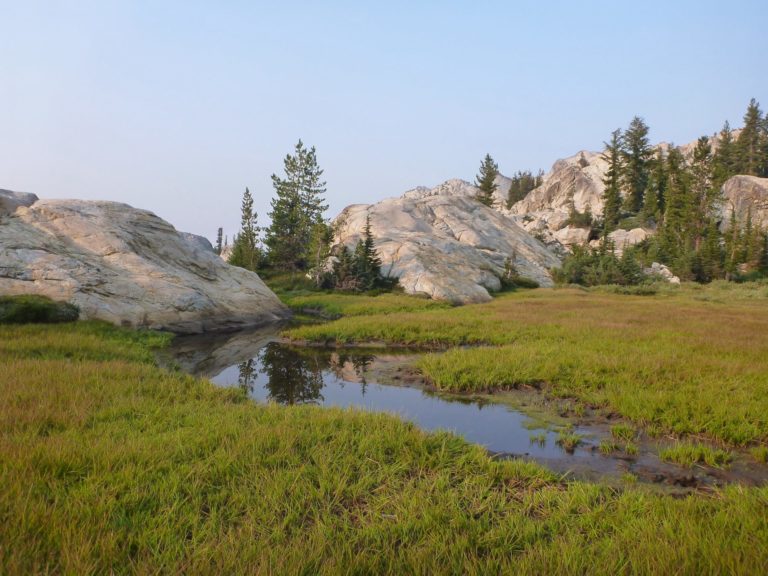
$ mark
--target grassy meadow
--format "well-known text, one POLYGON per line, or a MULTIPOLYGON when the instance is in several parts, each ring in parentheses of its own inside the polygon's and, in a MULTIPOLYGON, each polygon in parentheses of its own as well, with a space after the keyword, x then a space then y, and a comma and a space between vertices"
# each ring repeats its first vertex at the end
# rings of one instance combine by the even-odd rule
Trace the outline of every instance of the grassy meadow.
POLYGON ((741 285, 717 283, 707 287, 664 288, 651 295, 626 295, 607 290, 562 289, 525 291, 501 295, 488 304, 449 308, 402 310, 398 308, 373 314, 356 312, 367 308, 362 301, 336 321, 291 329, 285 334, 293 340, 339 344, 370 341, 447 348, 445 352, 427 355, 418 365, 426 377, 440 390, 454 392, 492 391, 523 386, 541 387, 551 396, 577 399, 587 405, 622 415, 652 433, 707 438, 728 446, 761 445, 768 443, 768 284, 741 285))
POLYGON ((675 499, 631 486, 621 490, 595 484, 563 481, 537 465, 515 461, 493 461, 483 450, 449 434, 427 434, 388 415, 330 409, 252 404, 239 390, 215 388, 210 382, 156 368, 151 350, 166 343, 166 336, 122 330, 93 322, 51 326, 0 326, 0 574, 93 574, 224 573, 351 574, 624 573, 764 573, 768 567, 768 488, 752 489, 733 486, 709 495, 675 499))

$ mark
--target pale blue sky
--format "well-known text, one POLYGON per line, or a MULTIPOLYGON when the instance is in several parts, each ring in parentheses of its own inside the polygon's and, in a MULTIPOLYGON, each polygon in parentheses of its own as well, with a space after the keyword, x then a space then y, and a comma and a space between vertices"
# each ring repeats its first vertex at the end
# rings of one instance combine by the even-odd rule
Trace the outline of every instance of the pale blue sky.
POLYGON ((738 126, 751 96, 768 106, 766 1, 712 1, 450 2, 312 2, 52 0, 0 0, 0 187, 34 192, 43 197, 117 200, 152 210, 181 229, 213 238, 219 225, 231 236, 239 225, 239 204, 246 184, 252 191, 263 224, 272 192, 269 175, 282 169, 282 159, 299 138, 315 146, 328 183, 329 217, 350 203, 375 201, 418 185, 435 185, 453 176, 472 180, 483 155, 491 152, 504 173, 544 167, 583 148, 599 149, 612 130, 641 114, 650 125, 652 139, 682 143, 719 129, 725 119, 738 126))

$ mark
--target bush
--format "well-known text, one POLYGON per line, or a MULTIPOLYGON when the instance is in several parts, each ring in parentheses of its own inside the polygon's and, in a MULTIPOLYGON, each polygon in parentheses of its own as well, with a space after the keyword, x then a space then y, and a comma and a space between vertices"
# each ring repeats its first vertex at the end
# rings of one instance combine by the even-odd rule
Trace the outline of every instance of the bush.
POLYGON ((624 250, 621 258, 615 256, 612 245, 608 243, 597 249, 577 246, 573 247, 573 251, 563 261, 562 267, 553 270, 553 279, 559 284, 578 284, 586 286, 611 285, 612 284, 624 286, 637 285, 645 283, 649 280, 644 276, 641 265, 636 256, 636 250, 629 248, 624 250))
POLYGON ((71 322, 77 320, 79 316, 79 308, 71 303, 55 301, 45 296, 31 295, 20 295, 16 296, 0 296, 0 324, 49 323, 71 322))

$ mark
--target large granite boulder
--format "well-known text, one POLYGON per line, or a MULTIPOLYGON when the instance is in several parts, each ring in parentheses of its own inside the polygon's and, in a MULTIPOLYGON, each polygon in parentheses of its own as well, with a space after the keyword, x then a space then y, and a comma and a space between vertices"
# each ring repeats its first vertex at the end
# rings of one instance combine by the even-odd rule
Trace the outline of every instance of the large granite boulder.
POLYGON ((226 330, 275 322, 288 316, 289 312, 256 274, 227 264, 216 255, 206 239, 178 232, 168 223, 150 212, 115 202, 69 200, 37 200, 34 196, 1 191, 0 196, 0 294, 39 294, 71 302, 79 306, 82 318, 103 320, 120 325, 166 330, 182 333, 198 333, 211 330, 226 330))
POLYGON ((377 251, 383 262, 383 272, 398 278, 406 293, 427 295, 432 298, 457 303, 483 302, 490 299, 489 291, 499 290, 507 259, 511 261, 519 274, 535 280, 542 286, 552 286, 549 269, 560 264, 559 259, 540 242, 522 229, 514 220, 494 209, 486 206, 476 200, 477 188, 461 180, 450 180, 434 188, 416 188, 397 198, 390 198, 373 205, 353 205, 345 208, 337 218, 337 243, 352 247, 362 236, 367 216, 370 216, 371 229, 377 251))
POLYGON ((727 180, 723 186, 724 201, 721 207, 722 213, 722 227, 727 228, 730 224, 732 214, 735 213, 737 223, 742 226, 746 223, 747 217, 751 214, 752 222, 755 227, 768 228, 768 178, 762 178, 744 175, 736 175, 727 180))

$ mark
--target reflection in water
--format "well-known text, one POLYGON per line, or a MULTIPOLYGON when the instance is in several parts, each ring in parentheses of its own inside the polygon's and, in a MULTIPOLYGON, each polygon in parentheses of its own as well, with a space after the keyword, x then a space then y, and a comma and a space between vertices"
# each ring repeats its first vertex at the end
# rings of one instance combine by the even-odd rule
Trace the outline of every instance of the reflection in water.
POLYGON ((366 373, 375 356, 367 354, 320 354, 312 350, 301 350, 272 342, 262 348, 257 358, 252 358, 239 364, 237 385, 249 395, 254 394, 259 374, 266 376, 264 383, 268 399, 286 405, 323 403, 324 399, 321 391, 324 385, 323 372, 330 372, 341 382, 360 382, 361 392, 365 396, 367 386, 366 373))
POLYGON ((323 367, 318 356, 303 357, 295 350, 273 342, 267 345, 261 353, 262 372, 269 377, 266 386, 270 399, 282 404, 290 405, 322 402, 323 398, 320 392, 323 386, 322 371, 323 367))
POLYGON ((257 374, 254 359, 250 359, 244 362, 243 362, 238 365, 238 387, 243 390, 247 394, 251 394, 254 392, 255 380, 257 374))
POLYGON ((598 444, 601 437, 610 438, 608 427, 577 426, 569 431, 582 437, 583 443, 571 454, 566 453, 557 445, 558 429, 533 420, 512 407, 469 396, 434 395, 418 387, 409 387, 415 357, 400 350, 396 352, 383 350, 375 356, 356 350, 338 350, 297 348, 275 342, 276 334, 261 330, 246 333, 177 339, 169 351, 169 364, 194 374, 208 377, 220 386, 238 386, 257 402, 272 401, 284 404, 311 404, 387 412, 413 422, 424 430, 450 430, 497 453, 529 456, 561 472, 579 470, 582 477, 595 478, 604 474, 621 475, 628 470, 642 477, 653 478, 664 477, 673 479, 682 471, 674 465, 660 462, 654 453, 643 451, 630 462, 625 458, 609 458, 601 455, 598 444))

